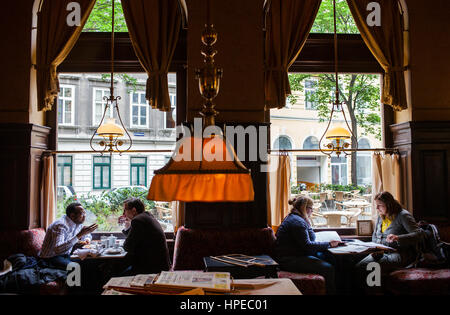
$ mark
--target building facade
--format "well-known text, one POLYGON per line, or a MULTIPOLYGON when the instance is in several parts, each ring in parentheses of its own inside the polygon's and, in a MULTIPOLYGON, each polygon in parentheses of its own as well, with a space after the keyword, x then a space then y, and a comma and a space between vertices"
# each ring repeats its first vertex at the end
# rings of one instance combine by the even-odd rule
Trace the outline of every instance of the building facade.
MULTIPOLYGON (((176 96, 176 75, 171 73, 168 77, 169 83, 169 93, 172 105, 172 111, 167 113, 151 108, 145 98, 145 92, 146 74, 129 74, 125 76, 115 77, 114 90, 115 96, 120 96, 119 107, 121 119, 132 139, 132 150, 166 150, 169 152, 153 153, 128 153, 111 155, 107 154, 60 154, 57 158, 57 186, 72 186, 77 194, 85 194, 89 193, 98 194, 105 190, 127 186, 149 186, 154 170, 162 167, 168 160, 175 146, 176 96)), ((82 151, 91 150, 90 139, 101 121, 106 103, 104 97, 110 96, 110 77, 100 74, 84 74, 60 74, 60 91, 58 99, 58 151, 82 151)), ((109 108, 105 114, 105 119, 113 117, 119 125, 119 117, 115 109, 109 108)), ((99 150, 98 143, 101 137, 95 136, 94 149, 99 150)), ((123 149, 127 147, 129 142, 125 142, 123 149)))

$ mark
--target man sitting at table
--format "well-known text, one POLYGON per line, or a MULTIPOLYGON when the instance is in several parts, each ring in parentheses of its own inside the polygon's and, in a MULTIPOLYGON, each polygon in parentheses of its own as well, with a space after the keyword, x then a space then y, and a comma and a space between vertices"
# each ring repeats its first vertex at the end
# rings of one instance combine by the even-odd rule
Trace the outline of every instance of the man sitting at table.
POLYGON ((123 275, 129 275, 158 273, 162 271, 168 271, 170 267, 169 253, 164 232, 161 227, 160 223, 155 219, 153 215, 145 211, 144 203, 139 198, 130 198, 124 201, 124 210, 123 215, 120 219, 125 219, 125 228, 122 232, 127 236, 123 246, 127 253, 125 259, 128 266, 123 275))
POLYGON ((98 226, 97 223, 87 227, 83 226, 86 216, 86 212, 80 203, 75 202, 68 205, 66 209, 66 214, 54 222, 48 227, 39 256, 56 268, 66 269, 67 265, 71 262, 70 257, 72 249, 77 243, 86 244, 90 242, 91 238, 90 233, 94 231, 98 226))

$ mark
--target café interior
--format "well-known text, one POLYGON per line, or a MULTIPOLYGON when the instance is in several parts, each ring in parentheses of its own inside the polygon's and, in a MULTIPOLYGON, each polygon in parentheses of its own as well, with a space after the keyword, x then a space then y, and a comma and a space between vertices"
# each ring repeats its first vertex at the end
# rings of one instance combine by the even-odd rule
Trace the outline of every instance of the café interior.
MULTIPOLYGON (((382 177, 373 190, 381 191, 394 186, 392 193, 417 221, 424 220, 437 226, 442 240, 450 242, 450 103, 449 22, 450 2, 446 0, 346 0, 361 34, 356 35, 308 34, 322 0, 145 0, 121 1, 130 8, 125 10, 129 33, 118 33, 112 42, 111 33, 81 33, 82 29, 96 0, 79 0, 81 16, 79 26, 68 26, 66 22, 68 0, 22 0, 2 2, 0 13, 1 66, 3 73, 0 107, 1 152, 0 175, 0 195, 4 205, 0 210, 0 260, 18 251, 36 255, 35 242, 42 243, 45 230, 54 218, 55 181, 52 157, 58 149, 57 76, 58 72, 139 72, 148 74, 147 99, 153 108, 166 112, 168 106, 167 73, 175 71, 177 83, 176 124, 192 125, 195 118, 201 117, 205 126, 256 126, 258 131, 270 126, 270 108, 283 108, 290 91, 287 72, 332 73, 336 72, 335 44, 338 39, 339 73, 378 73, 382 76, 381 99, 382 143, 381 154, 395 154, 395 185, 383 186, 382 177), (366 25, 367 7, 372 1, 380 5, 381 23, 373 27, 366 25), (112 71, 111 46, 114 41, 115 48, 112 71)), ((283 186, 282 171, 273 175, 261 170, 267 165, 268 155, 282 158, 283 154, 269 147, 272 141, 258 141, 266 144, 256 161, 181 163, 172 160, 155 175, 148 196, 150 200, 177 202, 173 208, 174 232, 166 234, 173 270, 203 270, 203 257, 224 254, 270 255, 277 227, 289 210, 283 189, 271 192, 270 179, 283 186), (213 176, 212 184, 193 183, 189 178, 206 174, 213 176)), ((383 294, 450 294, 450 269, 410 268, 389 276, 383 287, 383 294)), ((322 276, 278 270, 276 277, 289 279, 302 294, 326 294, 322 276)), ((54 284, 41 289, 40 294, 68 294, 64 284, 54 284)), ((334 229, 342 238, 359 235, 353 226, 334 229)), ((119 154, 119 150, 111 147, 105 154, 119 154)))

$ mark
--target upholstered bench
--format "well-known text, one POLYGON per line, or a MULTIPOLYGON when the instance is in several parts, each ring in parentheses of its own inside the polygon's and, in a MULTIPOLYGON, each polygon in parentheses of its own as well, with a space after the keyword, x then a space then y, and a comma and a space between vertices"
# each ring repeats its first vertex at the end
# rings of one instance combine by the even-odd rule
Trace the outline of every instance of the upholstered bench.
MULTIPOLYGON (((224 230, 192 229, 186 228, 183 226, 177 230, 174 248, 174 252, 172 270, 204 270, 204 266, 203 257, 229 254, 266 255, 273 256, 275 237, 273 230, 269 228, 229 229, 224 230)), ((322 276, 278 271, 278 277, 283 278, 290 278, 303 294, 325 294, 325 281, 322 276)))
MULTIPOLYGON (((429 295, 450 295, 450 269, 417 268, 412 268, 408 269, 402 269, 392 272, 387 279, 386 290, 393 294, 429 295)), ((450 242, 450 226, 445 227, 439 227, 439 234, 441 239, 445 242, 450 242)))
MULTIPOLYGON (((12 230, 0 231, 0 261, 2 261, 13 254, 21 253, 27 256, 32 256, 37 257, 39 252, 41 249, 45 235, 44 229, 40 228, 25 230, 12 230)), ((50 282, 40 287, 40 293, 43 294, 59 295, 67 293, 66 287, 64 282, 50 282)))

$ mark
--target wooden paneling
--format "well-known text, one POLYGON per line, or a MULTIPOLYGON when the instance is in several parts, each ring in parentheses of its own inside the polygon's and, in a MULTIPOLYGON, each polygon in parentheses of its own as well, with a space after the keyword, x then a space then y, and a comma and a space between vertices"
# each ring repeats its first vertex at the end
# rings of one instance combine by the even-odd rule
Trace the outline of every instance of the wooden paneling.
POLYGON ((4 205, 0 213, 0 229, 24 229, 38 227, 40 226, 40 218, 39 211, 40 203, 39 198, 41 174, 41 153, 48 148, 48 135, 51 128, 30 124, 0 124, 1 143, 3 144, 3 148, 0 154, 0 196, 4 205))
POLYGON ((400 124, 391 125, 394 146, 400 150, 403 177, 402 181, 404 186, 403 190, 406 202, 405 206, 412 211, 416 219, 421 219, 440 224, 450 224, 450 204, 449 200, 450 192, 450 122, 408 122, 400 124))

